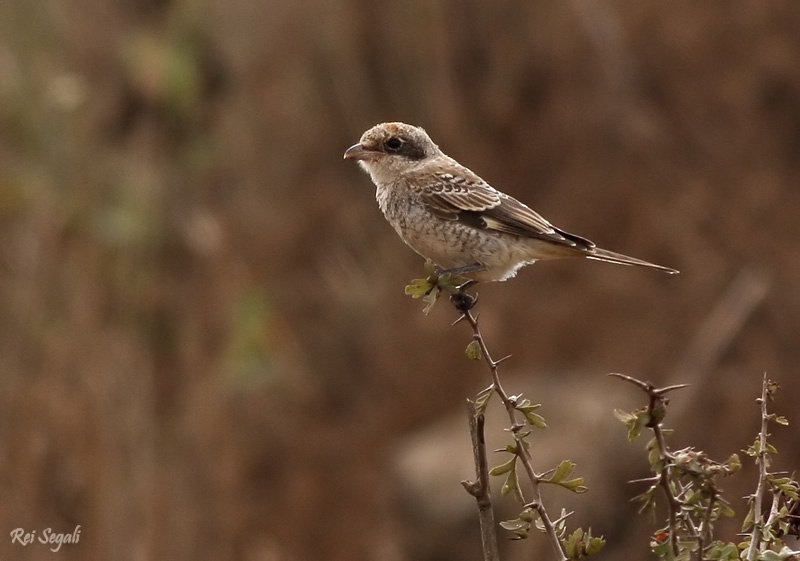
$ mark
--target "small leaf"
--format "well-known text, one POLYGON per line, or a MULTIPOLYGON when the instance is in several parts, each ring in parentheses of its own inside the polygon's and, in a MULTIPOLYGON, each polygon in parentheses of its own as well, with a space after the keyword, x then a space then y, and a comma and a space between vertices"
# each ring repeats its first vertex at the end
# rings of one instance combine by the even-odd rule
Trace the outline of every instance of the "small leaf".
POLYGON ((660 450, 658 440, 654 437, 647 444, 648 457, 653 473, 661 473, 664 468, 664 463, 661 458, 660 450))
POLYGON ((582 529, 578 527, 568 538, 560 540, 562 545, 568 558, 572 560, 579 560, 597 553, 606 543, 603 537, 593 537, 590 529, 587 533, 582 529))
POLYGON ((499 522, 500 526, 506 530, 513 532, 515 535, 514 539, 527 539, 529 532, 530 524, 524 520, 519 518, 517 519, 499 522))
POLYGON ((444 274, 436 280, 436 285, 441 289, 453 294, 461 292, 461 287, 466 281, 464 277, 453 276, 449 274, 444 274))
POLYGON ((563 460, 557 467, 549 478, 540 480, 543 483, 547 483, 556 484, 576 493, 582 493, 588 490, 583 484, 583 478, 577 478, 569 480, 565 479, 571 474, 575 464, 568 460, 563 460))
POLYGON ((603 536, 595 537, 589 536, 589 542, 586 549, 588 555, 593 555, 600 551, 606 544, 606 541, 603 536))
POLYGON ((412 283, 405 287, 405 293, 415 299, 422 298, 431 292, 435 288, 435 284, 428 279, 415 279, 410 282, 412 283))
POLYGON ((489 474, 493 476, 498 476, 510 472, 516 468, 517 457, 512 455, 512 458, 508 461, 491 469, 489 474))
POLYGON ((788 547, 784 546, 779 552, 775 552, 770 550, 765 551, 760 554, 758 558, 759 561, 785 561, 789 559, 800 552, 795 551, 791 551, 788 547))
POLYGON ((565 479, 566 477, 570 475, 575 465, 574 463, 569 460, 563 460, 557 467, 551 477, 544 481, 551 483, 559 483, 565 479))
POLYGON ((529 527, 529 523, 519 518, 515 519, 500 522, 500 526, 505 529, 510 531, 514 531, 522 528, 529 527))
POLYGON ((521 400, 515 405, 515 409, 519 410, 525 417, 527 422, 532 426, 543 429, 547 427, 545 419, 540 415, 534 412, 541 407, 541 404, 531 404, 530 400, 526 398, 521 400))
POLYGON ((501 494, 504 496, 508 494, 513 491, 516 491, 517 484, 516 471, 511 469, 501 489, 501 494))
POLYGON ((480 344, 477 340, 472 340, 466 348, 465 352, 470 359, 475 360, 482 360, 483 356, 482 350, 480 344))
POLYGON ((490 399, 494 392, 494 387, 493 385, 483 390, 476 396, 475 403, 475 407, 476 415, 483 415, 488 405, 490 399))
POLYGON ((628 429, 628 440, 634 442, 641 432, 642 429, 650 423, 651 418, 646 408, 642 408, 630 413, 619 410, 615 410, 615 416, 623 422, 625 423, 628 429))
POLYGON ((705 558, 724 561, 735 561, 739 559, 739 553, 737 545, 732 543, 725 543, 718 541, 713 543, 711 547, 705 552, 705 558))
POLYGON ((540 415, 532 412, 525 412, 524 415, 528 423, 534 427, 542 429, 547 428, 546 422, 544 418, 540 415))
POLYGON ((429 314, 432 309, 436 303, 440 295, 440 291, 438 287, 434 287, 430 292, 421 299, 425 302, 427 306, 422 310, 426 315, 429 314))
POLYGON ((738 455, 734 453, 730 457, 726 463, 726 465, 729 475, 737 472, 741 469, 742 465, 741 461, 738 455))
POLYGON ((617 418, 619 420, 626 424, 636 417, 634 415, 625 411, 619 409, 615 409, 614 414, 617 418))
POLYGON ((718 504, 718 509, 719 515, 727 517, 734 517, 735 513, 734 509, 728 504, 723 501, 718 504))
POLYGON ((510 493, 514 494, 515 499, 521 502, 523 501, 520 491, 519 484, 517 479, 516 470, 514 469, 509 472, 507 477, 501 489, 501 494, 504 496, 510 493))
POLYGON ((745 518, 743 522, 742 528, 742 532, 746 532, 752 528, 754 523, 754 512, 752 508, 751 508, 745 518))
POLYGON ((768 479, 772 485, 789 498, 796 501, 800 500, 800 496, 798 494, 798 483, 787 477, 778 478, 773 476, 769 476, 768 479))
POLYGON ((538 518, 538 512, 530 507, 526 507, 520 514, 520 519, 525 521, 529 523, 538 518))
POLYGON ((772 416, 771 420, 778 424, 785 426, 789 426, 789 422, 788 419, 782 416, 772 416))
POLYGON ((575 478, 575 479, 564 481, 562 481, 559 485, 577 494, 581 494, 587 492, 588 488, 583 485, 583 478, 575 478))

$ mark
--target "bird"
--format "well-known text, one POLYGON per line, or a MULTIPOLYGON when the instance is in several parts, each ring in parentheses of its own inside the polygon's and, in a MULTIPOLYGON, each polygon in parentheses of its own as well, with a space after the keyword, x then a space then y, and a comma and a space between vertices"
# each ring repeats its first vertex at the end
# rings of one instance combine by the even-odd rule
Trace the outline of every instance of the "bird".
POLYGON ((592 241, 557 228, 539 214, 518 200, 496 189, 471 170, 445 154, 432 140, 423 128, 399 122, 387 122, 376 125, 364 132, 359 141, 344 152, 344 159, 354 160, 368 173, 376 187, 376 199, 383 214, 402 240, 417 253, 435 264, 437 273, 463 277, 471 283, 503 281, 515 277, 520 268, 538 261, 574 257, 579 257, 625 265, 653 268, 673 275, 677 270, 597 247, 592 241))

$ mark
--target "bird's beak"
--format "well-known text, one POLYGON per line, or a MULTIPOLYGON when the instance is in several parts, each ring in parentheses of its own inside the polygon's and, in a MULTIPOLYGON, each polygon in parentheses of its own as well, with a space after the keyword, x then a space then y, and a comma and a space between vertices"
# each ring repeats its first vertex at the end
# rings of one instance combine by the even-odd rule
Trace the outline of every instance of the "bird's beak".
POLYGON ((377 151, 366 149, 360 142, 347 149, 344 154, 344 159, 363 160, 368 160, 376 158, 381 153, 377 151))

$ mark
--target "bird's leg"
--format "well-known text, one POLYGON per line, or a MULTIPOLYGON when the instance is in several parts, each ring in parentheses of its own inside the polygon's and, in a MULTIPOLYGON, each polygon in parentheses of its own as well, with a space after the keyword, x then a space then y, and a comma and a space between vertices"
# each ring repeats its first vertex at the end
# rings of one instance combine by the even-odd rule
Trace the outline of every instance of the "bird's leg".
MULTIPOLYGON (((472 279, 468 279, 461 284, 455 287, 458 292, 453 292, 451 288, 450 300, 458 311, 465 315, 474 306, 477 300, 477 295, 473 296, 465 291, 478 281, 472 279)), ((471 264, 448 269, 443 269, 438 266, 434 267, 434 273, 438 278, 447 275, 453 277, 458 277, 461 275, 478 271, 485 270, 485 265, 477 262, 471 264)))
POLYGON ((446 274, 454 276, 458 276, 466 273, 470 273, 485 270, 486 266, 482 264, 477 262, 468 265, 447 269, 436 268, 436 272, 437 276, 442 276, 446 274))

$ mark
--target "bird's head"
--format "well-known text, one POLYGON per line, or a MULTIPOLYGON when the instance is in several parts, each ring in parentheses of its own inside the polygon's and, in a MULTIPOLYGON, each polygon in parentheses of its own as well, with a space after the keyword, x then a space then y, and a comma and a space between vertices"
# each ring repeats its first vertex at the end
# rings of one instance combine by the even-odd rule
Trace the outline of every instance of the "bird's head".
POLYGON ((362 136, 359 143, 352 146, 344 154, 344 158, 356 160, 372 177, 376 183, 393 182, 400 175, 410 167, 438 154, 439 149, 422 128, 398 122, 378 124, 365 132, 362 136))

